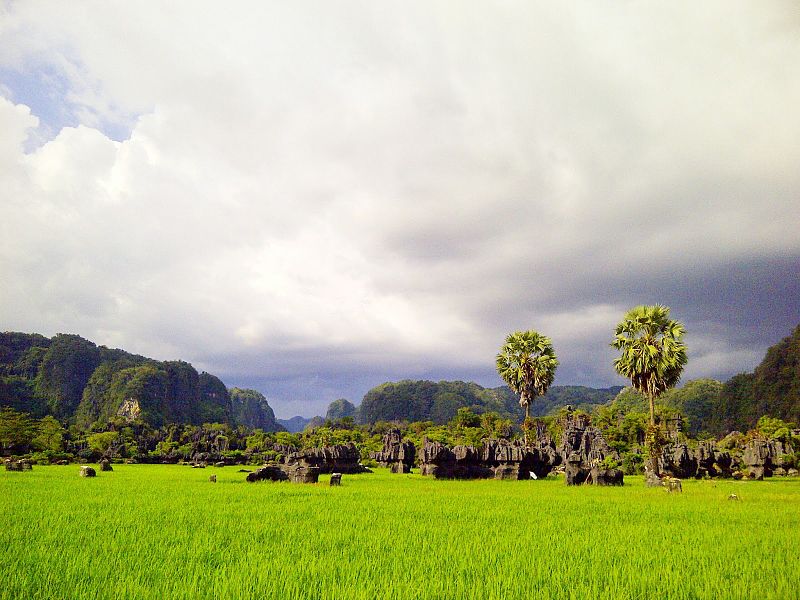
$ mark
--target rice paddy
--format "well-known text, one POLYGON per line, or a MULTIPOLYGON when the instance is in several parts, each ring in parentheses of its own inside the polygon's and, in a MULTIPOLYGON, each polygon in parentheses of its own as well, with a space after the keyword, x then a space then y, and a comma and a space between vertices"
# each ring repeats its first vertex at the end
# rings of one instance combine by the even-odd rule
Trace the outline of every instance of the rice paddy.
POLYGON ((683 495, 646 488, 640 478, 627 478, 624 488, 565 487, 561 478, 532 481, 438 481, 416 475, 394 475, 380 469, 373 474, 344 476, 341 488, 327 486, 327 475, 316 485, 264 482, 249 485, 236 467, 197 469, 179 466, 119 465, 93 479, 79 478, 77 466, 36 466, 32 472, 0 472, 0 544, 4 551, 0 571, 0 599, 177 598, 385 599, 646 598, 800 598, 800 479, 786 479, 761 482, 685 481, 683 495), (215 485, 207 480, 212 472, 219 478, 215 485), (742 500, 727 500, 732 492, 742 500))

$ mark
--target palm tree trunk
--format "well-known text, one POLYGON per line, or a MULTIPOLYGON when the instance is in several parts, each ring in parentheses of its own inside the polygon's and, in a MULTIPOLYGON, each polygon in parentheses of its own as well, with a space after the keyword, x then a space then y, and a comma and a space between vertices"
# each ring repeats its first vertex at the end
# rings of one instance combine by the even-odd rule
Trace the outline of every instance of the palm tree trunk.
POLYGON ((650 416, 650 421, 651 433, 649 442, 651 446, 648 450, 650 463, 650 470, 651 476, 647 485, 657 485, 660 478, 658 452, 660 452, 660 448, 657 441, 658 437, 655 430, 656 426, 655 418, 654 397, 653 393, 648 393, 650 416))
POLYGON ((525 420, 527 421, 529 418, 529 403, 525 405, 525 420))

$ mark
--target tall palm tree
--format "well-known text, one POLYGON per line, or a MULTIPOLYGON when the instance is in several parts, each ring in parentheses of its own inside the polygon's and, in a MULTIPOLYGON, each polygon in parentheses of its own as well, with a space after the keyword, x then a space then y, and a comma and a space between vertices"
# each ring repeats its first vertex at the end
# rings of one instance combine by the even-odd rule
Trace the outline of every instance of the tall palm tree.
POLYGON ((515 394, 520 396, 519 404, 525 408, 525 419, 529 419, 529 406, 535 397, 544 395, 553 381, 558 362, 550 339, 531 329, 530 331, 516 332, 508 335, 502 348, 496 359, 497 372, 515 394))
POLYGON ((621 375, 629 379, 633 387, 648 398, 650 415, 650 429, 648 436, 652 473, 658 475, 659 432, 656 426, 655 415, 655 401, 663 392, 677 384, 687 360, 686 347, 682 340, 685 330, 680 322, 670 319, 670 308, 661 305, 647 306, 636 306, 628 312, 617 326, 614 340, 610 345, 621 352, 620 357, 614 360, 614 368, 621 375))

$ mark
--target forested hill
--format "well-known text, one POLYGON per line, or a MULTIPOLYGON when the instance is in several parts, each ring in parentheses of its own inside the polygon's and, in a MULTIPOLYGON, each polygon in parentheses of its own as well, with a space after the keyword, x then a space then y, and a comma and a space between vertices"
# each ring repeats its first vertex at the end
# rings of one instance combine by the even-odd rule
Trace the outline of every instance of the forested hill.
MULTIPOLYGON (((361 405, 356 410, 356 419, 363 423, 372 423, 383 420, 432 421, 436 423, 445 423, 452 419, 460 407, 470 407, 475 413, 495 412, 518 423, 524 415, 524 410, 518 405, 518 399, 508 387, 485 388, 475 383, 458 381, 417 381, 405 380, 398 382, 387 382, 372 389, 365 395, 361 405)), ((579 386, 553 386, 544 397, 535 399, 531 406, 531 415, 544 416, 568 404, 588 410, 597 405, 611 401, 622 388, 618 386, 602 389, 579 386)))
POLYGON ((77 335, 58 334, 51 339, 35 333, 0 332, 0 406, 8 406, 36 417, 50 415, 85 429, 96 423, 103 425, 114 419, 135 420, 158 426, 169 423, 198 424, 214 422, 245 425, 270 431, 281 430, 264 396, 253 390, 228 389, 220 379, 206 372, 199 373, 191 364, 183 361, 158 361, 121 350, 99 346, 77 335))
POLYGON ((760 415, 767 415, 800 424, 800 324, 791 335, 769 348, 763 360, 756 368, 754 372, 736 375, 724 385, 712 419, 712 430, 717 433, 733 430, 745 431, 754 427, 760 415))

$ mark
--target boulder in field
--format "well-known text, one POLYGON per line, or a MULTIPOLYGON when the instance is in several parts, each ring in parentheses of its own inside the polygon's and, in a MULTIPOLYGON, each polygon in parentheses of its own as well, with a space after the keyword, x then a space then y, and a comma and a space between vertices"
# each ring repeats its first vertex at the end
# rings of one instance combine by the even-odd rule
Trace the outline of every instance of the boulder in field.
POLYGON ((96 473, 95 469, 90 466, 82 465, 80 468, 80 477, 95 477, 96 473))
POLYGON ((288 475, 278 466, 268 465, 249 473, 246 477, 246 482, 271 481, 284 481, 289 479, 288 475))
POLYGON ((99 465, 100 469, 100 471, 104 472, 108 472, 113 471, 112 465, 111 464, 109 460, 105 459, 100 461, 99 465))
POLYGON ((624 485, 623 476, 623 472, 619 469, 606 469, 599 467, 593 467, 590 472, 589 478, 594 485, 605 486, 620 486, 624 485))

